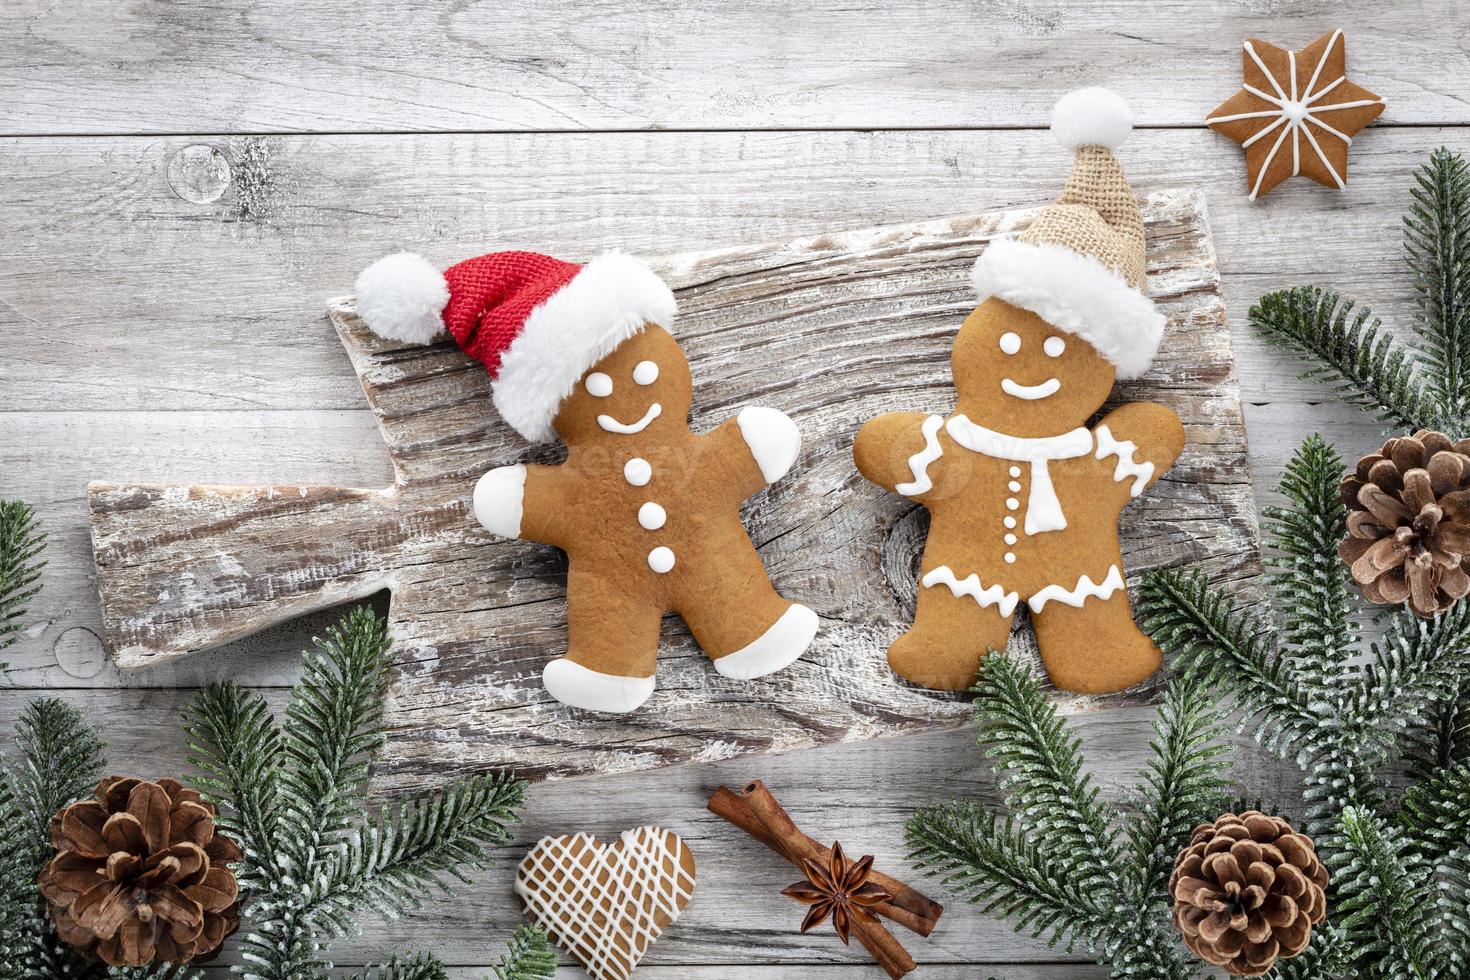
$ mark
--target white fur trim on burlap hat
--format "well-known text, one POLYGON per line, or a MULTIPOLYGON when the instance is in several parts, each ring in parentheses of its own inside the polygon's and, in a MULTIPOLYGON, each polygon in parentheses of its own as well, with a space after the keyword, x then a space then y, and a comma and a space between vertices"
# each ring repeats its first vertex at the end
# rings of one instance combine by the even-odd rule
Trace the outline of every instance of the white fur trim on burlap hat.
POLYGON ((1060 198, 1045 207, 1017 238, 994 240, 976 261, 971 277, 980 299, 995 297, 1032 312, 1059 328, 1086 340, 1115 366, 1119 378, 1134 379, 1148 370, 1162 340, 1165 318, 1146 295, 1145 236, 1139 205, 1113 153, 1131 131, 1132 123, 1126 103, 1115 92, 1093 87, 1068 93, 1056 104, 1051 128, 1059 143, 1075 152, 1074 168, 1060 198))

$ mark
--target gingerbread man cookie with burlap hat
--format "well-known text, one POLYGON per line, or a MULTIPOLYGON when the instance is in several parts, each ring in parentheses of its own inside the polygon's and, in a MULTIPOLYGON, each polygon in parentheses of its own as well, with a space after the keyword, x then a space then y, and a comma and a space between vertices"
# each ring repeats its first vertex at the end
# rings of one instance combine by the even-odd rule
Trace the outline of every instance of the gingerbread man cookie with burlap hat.
POLYGON ((1057 687, 1084 693, 1112 692, 1147 678, 1162 662, 1158 648, 1135 626, 1127 594, 1117 525, 1120 512, 1172 466, 1183 448, 1183 427, 1174 412, 1161 404, 1122 404, 1088 428, 1118 379, 1135 379, 1149 368, 1161 340, 1165 319, 1145 294, 1145 235, 1139 206, 1113 152, 1132 130, 1126 103, 1110 90, 1084 89, 1066 95, 1056 106, 1051 130, 1075 155, 1074 170, 1059 200, 1045 207, 1018 238, 994 240, 976 262, 971 276, 981 302, 961 325, 950 359, 958 398, 953 414, 897 413, 870 420, 858 433, 853 455, 868 480, 925 505, 931 515, 913 626, 889 647, 889 665, 904 678, 927 687, 958 690, 972 686, 986 651, 1005 649, 1015 610, 1027 606, 1046 670, 1057 687))
POLYGON ((743 501, 790 470, 800 451, 800 437, 794 422, 774 408, 748 407, 706 435, 689 430, 692 382, 686 357, 669 331, 677 308, 671 289, 640 261, 612 252, 581 265, 530 252, 498 252, 460 262, 443 273, 415 254, 390 255, 364 270, 357 282, 358 314, 380 336, 425 344, 443 329, 491 374, 493 402, 503 418, 532 443, 562 439, 569 451, 562 465, 513 465, 489 470, 473 489, 473 512, 482 525, 497 535, 554 545, 567 553, 568 653, 546 665, 542 680, 553 698, 576 707, 609 712, 633 711, 653 694, 661 618, 667 611, 678 611, 721 675, 748 680, 780 670, 799 658, 813 639, 819 622, 814 612, 777 594, 739 517, 743 501))

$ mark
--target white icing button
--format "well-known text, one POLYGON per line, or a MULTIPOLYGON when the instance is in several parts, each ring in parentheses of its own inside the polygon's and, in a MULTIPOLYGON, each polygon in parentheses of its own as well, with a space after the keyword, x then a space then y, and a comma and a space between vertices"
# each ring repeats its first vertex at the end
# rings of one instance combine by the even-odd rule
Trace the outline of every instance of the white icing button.
POLYGON ((1017 525, 1017 521, 1015 517, 1010 516, 1006 516, 1003 521, 1005 528, 1014 529, 1017 525))
POLYGON ((623 470, 626 482, 634 486, 643 486, 648 484, 652 475, 652 468, 648 461, 642 458, 635 457, 626 462, 623 470))
POLYGON ((1054 336, 1046 339, 1043 346, 1044 351, 1047 356, 1054 358, 1058 357, 1065 351, 1065 340, 1060 337, 1054 336))
POLYGON ((1012 480, 1008 484, 1008 489, 1012 492, 1019 492, 1022 488, 1020 482, 1012 480))
POLYGON ((1006 533, 1004 537, 1005 544, 1014 546, 1017 542, 1017 536, 1011 533, 1006 533))
POLYGON ((1019 505, 1019 501, 1015 498, 1008 498, 1006 501, 1006 505, 1008 509, 1013 511, 1018 509, 1019 505))
POLYGON ((586 391, 595 397, 602 398, 610 396, 613 391, 613 382, 609 375, 601 372, 595 372, 587 376, 585 383, 586 391))
POLYGON ((648 563, 651 569, 657 573, 662 574, 669 572, 675 566, 675 556, 673 551, 664 545, 651 550, 648 556, 648 563))
POLYGON ((1009 476, 1013 478, 1017 478, 1021 476, 1021 468, 1017 466, 1011 466, 1009 469, 1009 476))
POLYGON ((643 360, 636 365, 632 373, 633 380, 639 385, 646 386, 654 383, 659 375, 659 367, 655 362, 648 360, 643 360))
POLYGON ((663 527, 666 522, 667 516, 665 509, 657 503, 651 501, 643 503, 638 512, 639 523, 645 530, 657 530, 663 527))
POLYGON ((1016 561, 1016 557, 1014 553, 1008 552, 1004 555, 1004 559, 1007 564, 1012 564, 1016 561))
POLYGON ((1008 355, 1013 355, 1019 352, 1021 345, 1021 340, 1016 333, 1008 331, 1002 334, 999 340, 999 346, 1002 352, 1008 355))

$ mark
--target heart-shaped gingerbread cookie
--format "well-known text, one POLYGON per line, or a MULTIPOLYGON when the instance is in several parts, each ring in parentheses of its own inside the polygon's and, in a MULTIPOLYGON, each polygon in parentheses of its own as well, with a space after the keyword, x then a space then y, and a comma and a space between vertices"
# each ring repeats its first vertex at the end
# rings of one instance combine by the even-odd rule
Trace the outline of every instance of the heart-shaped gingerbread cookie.
POLYGON ((624 831, 614 844, 604 844, 588 833, 542 838, 519 864, 515 888, 526 904, 528 915, 597 980, 627 980, 652 943, 674 922, 690 901, 697 880, 693 854, 678 835, 651 825, 624 831))

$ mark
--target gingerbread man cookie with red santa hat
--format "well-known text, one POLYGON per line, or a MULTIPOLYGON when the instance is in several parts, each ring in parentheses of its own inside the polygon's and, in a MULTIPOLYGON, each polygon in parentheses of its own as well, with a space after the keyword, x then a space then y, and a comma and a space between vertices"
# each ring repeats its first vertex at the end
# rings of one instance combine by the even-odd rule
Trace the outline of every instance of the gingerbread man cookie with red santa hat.
POLYGON ((889 663, 899 675, 924 686, 956 690, 971 687, 987 650, 1004 650, 1016 609, 1027 606, 1046 669, 1056 686, 1083 694, 1114 691, 1143 680, 1159 666, 1162 655, 1134 623, 1126 591, 1117 524, 1121 510, 1171 468, 1183 448, 1184 430, 1175 412, 1160 404, 1125 403, 1088 428, 1116 381, 1146 372, 1163 336, 1164 318, 1145 294, 1145 241, 1139 206, 1113 153, 1132 129, 1126 104, 1110 90, 1086 89, 1064 96, 1055 109, 1052 131, 1077 157, 1066 190, 1016 239, 997 239, 976 261, 972 277, 981 301, 960 327, 951 356, 958 401, 953 414, 898 413, 870 420, 857 435, 854 453, 859 470, 872 482, 923 504, 931 514, 913 626, 889 647, 889 663))
POLYGON ((513 465, 489 470, 473 489, 473 512, 496 535, 553 545, 567 552, 568 654, 547 664, 542 679, 551 696, 569 705, 606 712, 631 712, 653 695, 661 618, 678 611, 721 675, 748 680, 781 670, 801 656, 818 630, 816 613, 777 594, 739 517, 742 502, 786 474, 798 457, 801 439, 794 422, 774 408, 748 407, 706 435, 689 430, 692 384, 687 358, 670 332, 677 304, 669 287, 639 260, 613 252, 581 265, 530 252, 498 252, 466 260, 442 273, 416 254, 393 254, 364 270, 357 282, 357 311, 376 334, 423 344, 445 329, 468 355, 484 363, 492 379, 493 402, 503 418, 532 443, 562 439, 569 451, 562 465, 513 465))

